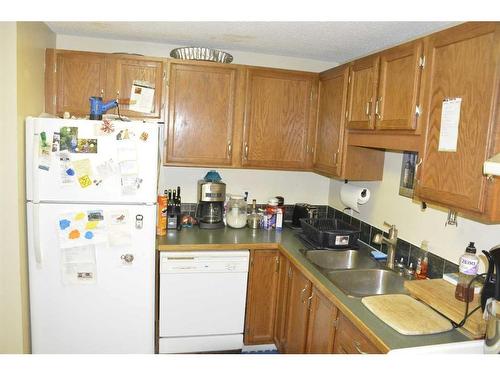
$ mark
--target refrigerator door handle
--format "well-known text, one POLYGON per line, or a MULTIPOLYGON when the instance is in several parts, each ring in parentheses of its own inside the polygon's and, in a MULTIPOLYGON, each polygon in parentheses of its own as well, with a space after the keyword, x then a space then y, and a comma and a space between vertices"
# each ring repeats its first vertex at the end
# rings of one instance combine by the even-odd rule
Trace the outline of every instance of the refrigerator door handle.
POLYGON ((43 254, 41 249, 40 240, 40 234, 39 211, 39 204, 32 204, 33 210, 33 245, 36 264, 41 267, 43 262, 43 254))
MULTIPOLYGON (((38 160, 39 136, 38 126, 37 126, 36 119, 33 123, 33 130, 32 147, 31 164, 32 162, 31 169, 31 178, 32 196, 32 200, 35 204, 39 202, 39 193, 38 170, 38 165, 37 167, 38 160)), ((30 183, 29 181, 26 183, 30 183)))

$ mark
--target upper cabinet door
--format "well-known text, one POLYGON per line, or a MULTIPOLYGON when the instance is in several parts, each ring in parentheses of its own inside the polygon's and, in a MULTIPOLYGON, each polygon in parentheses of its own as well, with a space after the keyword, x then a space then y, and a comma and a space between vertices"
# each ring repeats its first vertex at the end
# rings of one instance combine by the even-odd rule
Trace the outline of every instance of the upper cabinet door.
POLYGON ((495 108, 498 103, 498 71, 500 55, 499 23, 468 23, 452 29, 440 32, 429 37, 429 65, 424 69, 426 91, 423 110, 427 123, 427 133, 424 157, 420 175, 417 179, 417 194, 421 199, 441 203, 450 207, 483 213, 485 193, 487 181, 482 172, 483 162, 489 157, 490 143, 494 140, 493 131, 495 123, 495 108), (445 100, 461 98, 457 142, 455 151, 440 151, 439 146, 443 123, 441 115, 445 100))
POLYGON ((336 177, 341 175, 343 138, 344 133, 345 113, 347 98, 349 67, 344 65, 320 75, 319 84, 319 102, 314 159, 314 170, 336 177))
POLYGON ((348 104, 347 113, 347 127, 350 129, 374 129, 374 112, 378 73, 379 67, 379 56, 370 56, 356 61, 350 67, 348 104))
POLYGON ((170 63, 169 84, 169 110, 168 121, 166 163, 174 163, 180 165, 215 166, 231 165, 233 150, 232 140, 235 117, 234 111, 237 80, 237 68, 228 66, 192 64, 170 63))
POLYGON ((56 113, 61 115, 65 112, 78 115, 84 115, 88 114, 90 109, 89 98, 92 96, 102 96, 104 92, 106 83, 106 64, 104 55, 82 52, 62 51, 57 53, 55 71, 56 69, 56 113))
POLYGON ((144 85, 146 88, 154 87, 154 94, 151 107, 149 111, 138 111, 130 110, 128 105, 120 104, 120 114, 131 117, 156 118, 160 118, 161 114, 161 104, 163 88, 163 64, 161 61, 145 60, 141 59, 111 58, 112 64, 115 71, 114 76, 108 78, 108 87, 113 86, 107 90, 112 92, 106 92, 106 98, 111 98, 130 99, 132 95, 132 91, 134 83, 138 86, 144 85), (115 79, 114 84, 111 80, 115 79))
POLYGON ((380 71, 378 87, 378 94, 375 101, 375 110, 376 128, 382 130, 415 130, 417 121, 416 108, 417 107, 421 73, 423 60, 422 51, 423 41, 418 41, 405 44, 385 51, 380 54, 380 71))
POLYGON ((312 148, 308 143, 312 139, 313 121, 311 107, 311 102, 313 98, 313 84, 317 78, 314 74, 293 72, 270 69, 259 69, 247 68, 247 82, 244 131, 244 139, 242 153, 242 165, 253 167, 266 167, 280 169, 305 169, 309 166, 312 154, 312 148))

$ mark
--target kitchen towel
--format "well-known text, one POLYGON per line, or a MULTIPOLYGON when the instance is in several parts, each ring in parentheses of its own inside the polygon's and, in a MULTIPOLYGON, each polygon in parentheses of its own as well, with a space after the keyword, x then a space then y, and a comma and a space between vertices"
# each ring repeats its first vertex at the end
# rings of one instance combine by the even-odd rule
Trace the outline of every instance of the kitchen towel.
POLYGON ((350 208, 359 213, 359 209, 358 205, 366 204, 370 198, 370 191, 366 188, 348 184, 349 183, 344 183, 341 188, 340 193, 341 202, 346 206, 350 208))

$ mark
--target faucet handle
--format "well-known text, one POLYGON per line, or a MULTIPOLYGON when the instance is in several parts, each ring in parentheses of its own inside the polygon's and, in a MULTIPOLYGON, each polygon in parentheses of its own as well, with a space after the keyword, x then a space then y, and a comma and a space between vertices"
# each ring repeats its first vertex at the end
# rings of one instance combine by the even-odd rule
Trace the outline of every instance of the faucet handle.
POLYGON ((389 224, 388 222, 384 221, 383 225, 384 224, 386 226, 390 227, 391 229, 395 229, 396 227, 396 225, 389 224))
POLYGON ((389 232, 389 237, 392 238, 397 237, 397 234, 398 232, 395 225, 390 224, 385 221, 384 220, 384 225, 390 227, 389 232))

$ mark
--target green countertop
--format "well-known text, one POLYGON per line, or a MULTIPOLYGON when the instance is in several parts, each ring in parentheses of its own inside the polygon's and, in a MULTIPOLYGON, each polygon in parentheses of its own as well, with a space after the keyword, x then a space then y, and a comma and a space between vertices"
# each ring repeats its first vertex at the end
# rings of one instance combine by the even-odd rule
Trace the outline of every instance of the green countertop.
POLYGON ((180 231, 169 231, 166 236, 157 237, 157 247, 159 251, 191 250, 230 249, 230 244, 233 249, 243 249, 247 247, 258 248, 276 248, 277 244, 297 263, 301 265, 303 269, 307 270, 315 283, 321 283, 327 290, 331 292, 342 306, 338 306, 342 311, 347 309, 354 315, 376 336, 390 349, 394 349, 466 341, 471 340, 456 329, 443 333, 426 335, 410 336, 402 335, 387 325, 379 319, 362 304, 360 298, 348 297, 330 281, 324 276, 305 258, 299 250, 305 247, 297 237, 297 230, 286 228, 280 232, 258 229, 254 230, 246 228, 241 229, 223 228, 225 229, 206 230, 194 227, 192 228, 184 228, 180 231))

